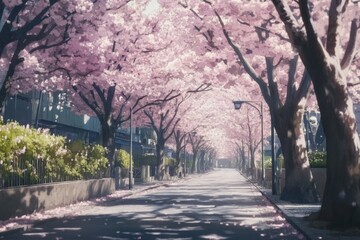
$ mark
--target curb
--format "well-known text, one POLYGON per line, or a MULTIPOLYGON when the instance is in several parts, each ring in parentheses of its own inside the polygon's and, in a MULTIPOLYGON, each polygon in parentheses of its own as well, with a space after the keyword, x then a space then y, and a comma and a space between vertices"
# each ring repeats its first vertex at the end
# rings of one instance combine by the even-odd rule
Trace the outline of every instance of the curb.
POLYGON ((285 218, 288 223, 289 223, 307 239, 310 240, 314 239, 306 232, 306 231, 289 216, 271 199, 264 191, 260 189, 258 185, 250 179, 243 175, 242 175, 240 171, 238 171, 240 175, 241 175, 258 190, 261 194, 263 196, 270 202, 281 216, 285 218))
POLYGON ((305 236, 306 239, 311 240, 313 239, 303 228, 292 219, 292 217, 288 216, 272 199, 257 186, 254 183, 254 185, 265 198, 274 206, 278 213, 282 215, 286 220, 289 223, 298 231, 305 236))

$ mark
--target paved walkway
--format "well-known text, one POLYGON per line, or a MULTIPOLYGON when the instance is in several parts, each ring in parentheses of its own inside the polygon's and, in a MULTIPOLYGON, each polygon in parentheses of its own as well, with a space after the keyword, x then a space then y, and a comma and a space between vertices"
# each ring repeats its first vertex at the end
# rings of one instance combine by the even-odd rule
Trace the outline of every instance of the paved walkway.
POLYGON ((27 224, 28 231, 23 233, 21 224, 11 231, 0 233, 0 239, 53 239, 66 239, 99 238, 96 234, 103 233, 102 237, 109 239, 310 239, 349 240, 360 239, 360 232, 338 232, 310 227, 304 217, 319 210, 320 204, 293 204, 279 200, 279 196, 273 196, 270 189, 266 189, 252 184, 233 169, 218 169, 213 172, 203 175, 191 175, 185 179, 175 182, 156 182, 145 184, 136 184, 133 190, 115 194, 115 197, 107 198, 96 205, 86 205, 76 209, 77 213, 70 216, 65 215, 43 221, 36 221, 31 224, 27 224), (121 222, 128 229, 120 236, 121 229, 109 222, 121 222), (134 229, 134 225, 140 225, 139 229, 134 229))
POLYGON ((27 231, 20 231, 6 235, 4 239, 137 239, 217 239, 256 239, 260 240, 269 239, 304 239, 306 238, 282 217, 265 197, 261 195, 257 188, 249 182, 234 169, 218 169, 207 174, 192 176, 191 180, 178 182, 164 187, 159 187, 155 190, 150 190, 120 199, 112 199, 80 210, 78 214, 69 217, 65 216, 38 224, 27 231))

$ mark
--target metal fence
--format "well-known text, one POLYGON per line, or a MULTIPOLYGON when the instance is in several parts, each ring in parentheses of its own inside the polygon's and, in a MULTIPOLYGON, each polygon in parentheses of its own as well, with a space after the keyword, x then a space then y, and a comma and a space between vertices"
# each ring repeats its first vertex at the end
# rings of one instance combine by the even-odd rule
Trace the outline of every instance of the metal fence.
MULTIPOLYGON (((133 174, 134 178, 141 178, 141 168, 134 168, 133 174)), ((176 174, 176 166, 169 166, 169 175, 171 176, 175 176, 176 174)), ((156 166, 150 166, 150 176, 156 176, 156 172, 157 168, 156 166)))
POLYGON ((82 177, 78 176, 72 176, 61 169, 46 169, 46 161, 41 159, 31 160, 26 161, 21 159, 20 160, 11 162, 13 163, 7 168, 12 170, 6 172, 0 164, 0 188, 5 188, 21 186, 25 186, 39 184, 52 183, 56 182, 69 181, 84 179, 99 179, 104 177, 108 175, 109 169, 105 171, 98 171, 95 175, 85 174, 87 175, 82 177))
MULTIPOLYGON (((46 161, 41 159, 31 160, 26 160, 21 159, 13 162, 7 168, 12 170, 8 171, 4 171, 4 166, 0 165, 0 189, 13 187, 34 185, 67 181, 71 181, 83 179, 98 179, 110 176, 110 170, 109 168, 104 171, 99 171, 95 174, 91 175, 87 174, 81 177, 68 174, 62 169, 47 169, 46 161)), ((138 167, 133 169, 133 177, 137 179, 141 179, 141 174, 142 168, 138 167)), ((156 172, 156 167, 151 165, 150 170, 150 176, 155 176, 156 172)), ((170 166, 169 170, 170 176, 175 176, 175 166, 170 166)), ((123 172, 123 177, 127 177, 129 175, 123 172)))
POLYGON ((142 168, 140 167, 135 167, 133 170, 133 178, 137 179, 140 178, 141 178, 142 168))

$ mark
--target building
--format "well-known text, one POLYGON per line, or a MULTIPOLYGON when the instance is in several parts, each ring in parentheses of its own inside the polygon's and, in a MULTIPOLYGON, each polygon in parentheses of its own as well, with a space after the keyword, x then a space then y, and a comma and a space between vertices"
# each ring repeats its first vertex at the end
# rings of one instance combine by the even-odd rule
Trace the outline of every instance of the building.
POLYGON ((100 142, 100 125, 98 120, 94 117, 86 115, 78 115, 72 112, 69 101, 67 99, 65 93, 58 92, 56 93, 40 93, 37 91, 33 91, 26 94, 19 94, 7 98, 4 109, 4 122, 16 121, 23 125, 29 125, 38 128, 49 128, 51 133, 64 136, 72 140, 81 139, 88 143, 100 142))
MULTIPOLYGON (((155 155, 156 153, 155 145, 156 143, 156 138, 154 132, 151 128, 139 127, 137 127, 133 129, 133 152, 135 156, 135 154, 142 155, 146 154, 155 155)), ((128 128, 123 128, 125 129, 120 129, 116 132, 115 139, 115 143, 117 148, 126 150, 126 151, 130 152, 130 129, 128 128)))
MULTIPOLYGON (((16 121, 23 125, 29 125, 38 128, 48 128, 52 134, 60 135, 72 140, 82 140, 88 143, 101 143, 101 129, 100 123, 97 118, 92 116, 75 114, 71 109, 71 103, 68 99, 67 94, 63 92, 43 93, 35 90, 26 94, 19 94, 8 97, 5 103, 3 116, 5 122, 12 121, 16 121)), ((146 128, 134 128, 133 135, 133 154, 155 153, 155 138, 152 129, 146 128)), ((116 132, 115 139, 116 147, 125 149, 129 151, 130 147, 130 129, 120 129, 116 132)))

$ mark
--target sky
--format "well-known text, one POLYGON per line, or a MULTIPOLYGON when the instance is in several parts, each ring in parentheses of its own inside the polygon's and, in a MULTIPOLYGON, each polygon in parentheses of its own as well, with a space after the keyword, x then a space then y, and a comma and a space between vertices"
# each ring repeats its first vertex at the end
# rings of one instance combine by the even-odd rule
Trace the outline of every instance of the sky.
POLYGON ((156 1, 158 0, 151 0, 148 5, 145 11, 145 15, 146 14, 150 16, 157 13, 158 10, 159 12, 160 4, 156 1))

